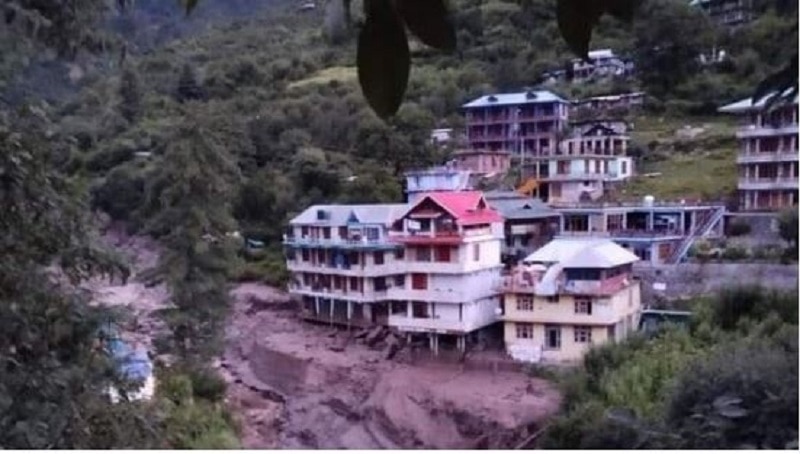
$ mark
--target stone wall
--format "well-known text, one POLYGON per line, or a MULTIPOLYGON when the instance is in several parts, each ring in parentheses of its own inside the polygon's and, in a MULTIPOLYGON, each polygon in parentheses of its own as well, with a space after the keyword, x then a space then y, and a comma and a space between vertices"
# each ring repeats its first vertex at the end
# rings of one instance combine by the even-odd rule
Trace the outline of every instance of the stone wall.
POLYGON ((685 263, 687 264, 658 266, 642 265, 635 265, 634 274, 641 279, 643 304, 648 305, 660 299, 670 300, 687 298, 710 294, 721 288, 743 284, 752 284, 759 283, 768 287, 789 290, 797 290, 798 280, 798 265, 738 263, 715 263, 703 264, 685 263), (654 290, 654 283, 665 283, 665 290, 654 290))

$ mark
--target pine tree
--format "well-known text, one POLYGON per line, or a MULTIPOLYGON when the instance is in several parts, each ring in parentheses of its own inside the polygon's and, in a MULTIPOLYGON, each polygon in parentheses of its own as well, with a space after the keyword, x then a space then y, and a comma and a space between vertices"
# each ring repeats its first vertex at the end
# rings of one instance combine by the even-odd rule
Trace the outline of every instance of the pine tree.
POLYGON ((193 67, 187 63, 182 68, 178 83, 176 94, 176 101, 183 102, 194 100, 204 100, 206 97, 205 91, 199 83, 193 67))
POLYGON ((166 319, 173 331, 176 351, 186 359, 193 357, 204 359, 215 352, 228 304, 227 286, 228 268, 235 258, 233 246, 225 235, 237 226, 230 212, 239 177, 239 168, 227 149, 229 141, 225 134, 214 134, 208 126, 213 123, 224 131, 224 120, 206 118, 196 113, 190 113, 185 121, 177 130, 164 155, 164 163, 152 180, 156 183, 148 191, 149 203, 158 208, 149 228, 164 235, 161 242, 168 248, 158 268, 171 287, 173 302, 177 309, 166 319))
POLYGON ((129 122, 134 122, 139 118, 142 112, 142 108, 141 104, 142 96, 140 84, 137 74, 131 68, 126 68, 122 74, 119 89, 119 93, 121 100, 119 106, 119 113, 129 122))

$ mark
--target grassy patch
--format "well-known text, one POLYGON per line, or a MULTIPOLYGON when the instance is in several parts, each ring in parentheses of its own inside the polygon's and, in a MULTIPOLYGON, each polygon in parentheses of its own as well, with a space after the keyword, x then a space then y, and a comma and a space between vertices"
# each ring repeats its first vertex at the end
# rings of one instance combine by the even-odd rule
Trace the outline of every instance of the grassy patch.
POLYGON ((312 85, 320 85, 327 84, 333 80, 343 83, 354 81, 357 79, 356 67, 334 66, 317 72, 306 78, 292 82, 288 86, 289 89, 302 87, 312 85))
POLYGON ((641 197, 645 195, 652 195, 659 199, 689 199, 722 200, 735 191, 737 179, 736 158, 738 146, 735 137, 736 124, 733 119, 725 117, 695 118, 682 118, 662 116, 640 116, 634 120, 635 127, 631 134, 632 142, 640 154, 637 161, 636 176, 621 189, 622 195, 626 197, 641 197), (644 174, 660 174, 650 178, 644 174))

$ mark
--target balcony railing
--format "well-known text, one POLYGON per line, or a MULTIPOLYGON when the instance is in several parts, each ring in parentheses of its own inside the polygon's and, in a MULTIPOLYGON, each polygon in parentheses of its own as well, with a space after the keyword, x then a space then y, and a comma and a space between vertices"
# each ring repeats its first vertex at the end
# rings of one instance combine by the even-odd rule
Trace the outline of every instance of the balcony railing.
POLYGON ((737 163, 748 163, 771 162, 777 162, 798 161, 800 154, 797 150, 777 150, 775 151, 766 151, 747 153, 748 152, 740 153, 737 157, 737 163))
POLYGON ((332 247, 382 247, 380 246, 390 247, 394 245, 386 238, 372 239, 365 238, 357 239, 325 238, 315 237, 306 237, 286 236, 283 237, 283 244, 288 245, 301 246, 305 245, 309 246, 332 247))
POLYGON ((775 177, 773 178, 744 178, 739 180, 738 185, 739 189, 749 190, 770 189, 798 189, 798 177, 775 177))
POLYGON ((762 137, 784 135, 796 135, 798 132, 798 123, 791 123, 789 124, 782 124, 774 127, 766 125, 762 126, 758 125, 747 125, 737 130, 736 134, 737 138, 762 137))

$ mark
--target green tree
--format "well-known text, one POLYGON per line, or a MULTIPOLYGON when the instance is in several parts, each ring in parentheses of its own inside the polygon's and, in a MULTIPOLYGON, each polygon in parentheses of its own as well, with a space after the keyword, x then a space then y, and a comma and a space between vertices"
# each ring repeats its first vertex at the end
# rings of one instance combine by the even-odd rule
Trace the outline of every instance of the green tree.
POLYGON ((183 102, 195 100, 203 100, 207 97, 204 89, 198 81, 198 80, 195 70, 191 64, 187 63, 183 65, 178 81, 176 93, 176 98, 179 102, 183 102))
POLYGON ((120 101, 119 108, 120 115, 130 123, 134 122, 139 118, 142 113, 142 95, 141 88, 138 76, 134 70, 126 67, 121 76, 119 90, 120 101))
POLYGON ((157 170, 152 181, 169 183, 152 185, 148 190, 148 203, 157 209, 147 229, 162 236, 162 243, 168 248, 158 268, 169 284, 176 309, 167 315, 167 322, 173 330, 175 348, 184 358, 200 362, 216 352, 228 304, 227 279, 234 255, 234 250, 226 234, 235 230, 236 224, 231 214, 231 205, 240 176, 238 167, 228 151, 228 136, 212 132, 210 126, 215 119, 192 109, 178 127, 166 150, 162 165, 157 170))
POLYGON ((797 209, 789 209, 780 214, 778 221, 779 231, 781 238, 789 244, 789 248, 794 252, 795 256, 797 255, 798 245, 798 213, 797 209))
POLYGON ((640 16, 643 20, 637 20, 634 25, 634 52, 637 71, 647 91, 657 97, 662 97, 670 93, 671 89, 685 81, 700 70, 699 56, 713 47, 712 30, 711 24, 699 9, 691 7, 688 3, 681 0, 650 0, 644 2, 640 16))

